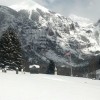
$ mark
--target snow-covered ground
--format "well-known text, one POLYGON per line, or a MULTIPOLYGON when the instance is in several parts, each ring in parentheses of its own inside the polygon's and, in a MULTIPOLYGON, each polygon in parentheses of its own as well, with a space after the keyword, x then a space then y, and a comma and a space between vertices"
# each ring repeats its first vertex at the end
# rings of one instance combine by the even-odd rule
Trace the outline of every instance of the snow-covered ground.
POLYGON ((63 76, 52 75, 38 74, 31 74, 27 73, 25 74, 19 73, 21 74, 15 74, 15 72, 10 72, 10 71, 6 73, 4 73, 0 72, 0 100, 100 100, 100 82, 99 80, 95 80, 82 78, 71 77, 63 76))

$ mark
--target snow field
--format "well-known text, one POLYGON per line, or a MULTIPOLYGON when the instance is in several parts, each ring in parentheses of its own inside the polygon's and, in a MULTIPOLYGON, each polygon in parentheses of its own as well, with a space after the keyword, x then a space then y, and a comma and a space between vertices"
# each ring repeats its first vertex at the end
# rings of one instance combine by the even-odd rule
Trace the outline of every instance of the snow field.
POLYGON ((7 71, 9 72, 5 73, 0 72, 0 100, 100 100, 100 94, 99 96, 100 90, 100 82, 99 80, 95 80, 82 78, 73 77, 61 76, 54 75, 36 74, 31 74, 27 73, 23 74, 22 73, 16 74, 13 72, 7 71))

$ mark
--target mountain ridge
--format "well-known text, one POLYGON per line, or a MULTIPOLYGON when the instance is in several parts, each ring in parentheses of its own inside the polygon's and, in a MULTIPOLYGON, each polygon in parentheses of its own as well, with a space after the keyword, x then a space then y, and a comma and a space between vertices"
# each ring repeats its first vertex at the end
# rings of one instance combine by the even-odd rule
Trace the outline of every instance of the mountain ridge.
POLYGON ((76 67, 77 66, 87 66, 89 58, 94 55, 99 57, 100 53, 100 49, 99 44, 100 39, 99 38, 100 34, 98 30, 96 28, 98 27, 93 24, 85 27, 83 27, 77 22, 70 19, 72 18, 67 18, 59 14, 55 13, 51 11, 44 12, 42 9, 36 8, 35 11, 32 7, 31 11, 31 15, 29 11, 25 9, 21 9, 20 11, 16 11, 12 13, 11 12, 13 11, 15 11, 8 8, 4 9, 4 13, 1 5, 0 12, 1 16, 6 16, 7 14, 7 17, 2 17, 0 26, 1 32, 7 29, 7 27, 11 26, 17 30, 18 32, 19 39, 22 45, 22 48, 24 52, 25 56, 30 64, 42 62, 41 61, 47 62, 47 59, 51 59, 55 61, 57 63, 61 65, 64 64, 72 65, 76 67), (69 51, 70 51, 72 59, 71 60, 71 64, 69 61, 69 57, 64 55, 69 51), (9 10, 10 12, 6 12, 7 9, 7 11, 9 10))
POLYGON ((45 12, 48 12, 48 9, 42 6, 35 2, 31 0, 27 0, 25 1, 21 1, 20 3, 14 4, 10 6, 9 7, 17 11, 22 10, 27 10, 31 11, 32 10, 36 10, 38 8, 45 12))

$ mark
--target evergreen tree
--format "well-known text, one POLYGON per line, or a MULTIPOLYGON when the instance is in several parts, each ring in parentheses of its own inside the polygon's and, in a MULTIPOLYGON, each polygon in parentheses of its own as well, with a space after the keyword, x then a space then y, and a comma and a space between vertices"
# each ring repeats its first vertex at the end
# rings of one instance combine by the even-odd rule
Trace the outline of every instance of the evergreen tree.
POLYGON ((50 62, 47 68, 47 72, 45 73, 50 74, 54 74, 55 72, 55 64, 53 60, 50 60, 50 62))
POLYGON ((18 37, 15 32, 12 28, 8 28, 3 34, 1 37, 0 42, 0 64, 4 66, 1 67, 9 66, 9 68, 15 69, 17 66, 20 70, 21 68, 22 64, 21 66, 22 60, 21 49, 21 45, 19 41, 18 37))

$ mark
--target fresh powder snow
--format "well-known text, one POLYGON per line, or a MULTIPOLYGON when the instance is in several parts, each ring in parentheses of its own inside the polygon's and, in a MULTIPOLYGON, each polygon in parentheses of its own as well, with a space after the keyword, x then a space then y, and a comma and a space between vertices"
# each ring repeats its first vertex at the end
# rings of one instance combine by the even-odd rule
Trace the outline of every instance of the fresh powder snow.
POLYGON ((7 71, 7 73, 2 73, 0 70, 0 100, 100 100, 100 94, 99 96, 100 90, 100 82, 99 80, 95 80, 83 78, 73 77, 63 76, 55 75, 37 74, 32 74, 28 73, 22 74, 24 73, 14 74, 17 72, 11 71, 7 71))

